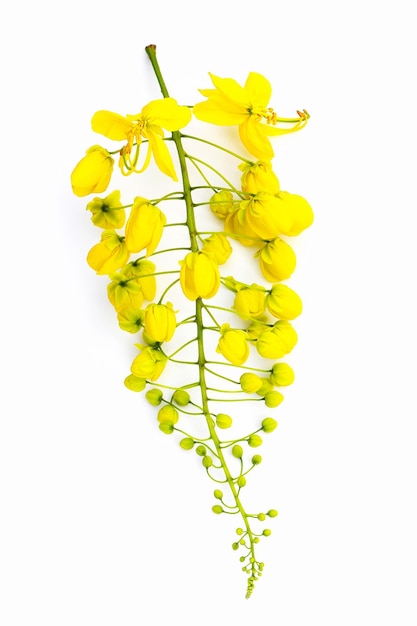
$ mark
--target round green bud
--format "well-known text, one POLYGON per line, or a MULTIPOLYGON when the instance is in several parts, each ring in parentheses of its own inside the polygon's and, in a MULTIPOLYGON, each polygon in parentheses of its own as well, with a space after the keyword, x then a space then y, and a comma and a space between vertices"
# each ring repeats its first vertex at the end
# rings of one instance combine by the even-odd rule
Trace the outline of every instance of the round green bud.
POLYGON ((244 373, 240 378, 240 384, 243 391, 248 394, 255 393, 258 391, 262 384, 261 378, 255 374, 251 373, 244 373))
POLYGON ((272 532, 270 529, 264 529, 262 534, 265 536, 270 536, 272 532))
POLYGON ((252 461, 253 465, 257 465, 261 463, 262 461, 262 456, 260 455, 255 455, 252 457, 252 461))
POLYGON ((159 429, 165 434, 172 434, 174 430, 174 426, 172 424, 166 423, 162 423, 159 425, 159 429))
POLYGON ((263 397, 268 393, 273 391, 274 387, 273 383, 271 382, 269 378, 262 378, 261 381, 261 385, 258 389, 256 393, 260 396, 263 397))
POLYGON ((161 423, 170 424, 172 425, 178 422, 179 416, 178 412, 175 408, 170 405, 164 405, 158 412, 157 420, 161 423))
POLYGON ((237 480, 237 485, 242 488, 243 487, 246 485, 246 478, 244 476, 240 476, 237 480))
POLYGON ((244 531, 243 530, 242 528, 238 528, 237 527, 236 532, 238 535, 242 535, 244 531))
POLYGON ((146 386, 146 379, 140 378, 132 374, 128 376, 125 378, 124 383, 127 388, 132 391, 139 392, 143 390, 146 386))
POLYGON ((214 497, 217 499, 221 500, 223 497, 223 492, 221 490, 217 490, 217 488, 214 492, 214 497))
POLYGON ((213 463, 212 458, 209 456, 204 456, 202 459, 202 463, 205 468, 209 468, 213 463))
POLYGON ((183 389, 177 389, 174 393, 172 397, 173 401, 180 406, 186 406, 190 401, 190 396, 188 392, 183 389))
POLYGON ((278 516, 278 511, 273 509, 272 509, 267 512, 267 515, 272 518, 278 516))
POLYGON ((145 396, 147 400, 151 405, 156 406, 160 405, 162 400, 163 394, 161 390, 154 388, 149 390, 148 390, 145 395, 145 396))
POLYGON ((233 543, 232 545, 232 549, 234 550, 238 550, 239 546, 239 544, 237 543, 233 543))
POLYGON ((195 450, 198 455, 201 456, 205 456, 207 452, 205 446, 201 445, 199 445, 195 450))
POLYGON ((229 428, 232 424, 232 418, 228 415, 220 413, 216 417, 216 426, 222 429, 226 429, 229 428))
POLYGON ((271 372, 271 379, 275 386, 287 386, 293 383, 294 379, 294 372, 288 364, 280 362, 273 365, 271 372))
POLYGON ((263 562, 259 562, 258 564, 260 572, 261 571, 264 569, 264 564, 263 562))
POLYGON ((242 458, 243 454, 243 450, 241 446, 236 444, 236 445, 233 446, 232 451, 233 456, 237 458, 242 458))
POLYGON ((267 433, 273 432, 277 427, 278 426, 278 422, 274 419, 269 417, 270 418, 265 418, 262 422, 262 430, 267 433))
POLYGON ((239 560, 241 561, 239 562, 244 562, 245 561, 245 557, 243 556, 242 557, 241 556, 239 560))
POLYGON ((194 441, 192 438, 186 437, 188 438, 183 438, 179 443, 180 447, 185 450, 191 450, 194 446, 194 441))
POLYGON ((259 447, 261 444, 262 446, 262 439, 259 435, 253 434, 248 439, 248 445, 251 447, 259 447))
POLYGON ((254 543, 259 543, 259 537, 255 537, 253 540, 254 543))
POLYGON ((258 520, 263 521, 266 519, 266 515, 264 513, 260 513, 259 515, 258 513, 258 520))
POLYGON ((215 505, 212 507, 212 511, 216 514, 221 514, 223 512, 223 508, 219 505, 215 505))
POLYGON ((275 391, 271 391, 267 393, 266 394, 264 398, 265 404, 268 408, 274 408, 278 406, 283 401, 284 397, 280 392, 275 391))

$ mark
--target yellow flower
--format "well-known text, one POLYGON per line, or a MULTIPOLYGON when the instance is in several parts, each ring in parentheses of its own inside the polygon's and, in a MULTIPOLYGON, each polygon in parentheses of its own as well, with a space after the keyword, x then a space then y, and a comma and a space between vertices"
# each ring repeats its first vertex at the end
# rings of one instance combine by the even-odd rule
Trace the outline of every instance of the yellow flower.
POLYGON ((113 169, 114 161, 109 152, 100 146, 94 145, 86 151, 86 156, 81 159, 74 169, 71 175, 71 182, 73 193, 80 197, 93 193, 100 193, 106 190, 110 181, 113 169))
POLYGON ((262 191, 272 194, 278 193, 280 189, 280 185, 277 177, 272 170, 272 164, 268 161, 258 161, 255 163, 250 163, 244 162, 239 165, 239 169, 243 172, 241 179, 242 190, 246 193, 256 194, 257 192, 262 191))
POLYGON ((141 173, 148 167, 152 153, 159 169, 176 181, 177 179, 171 156, 164 140, 164 130, 173 131, 179 130, 188 124, 191 118, 191 112, 187 107, 178 105, 174 98, 166 98, 152 101, 143 108, 141 112, 135 115, 122 115, 108 111, 102 110, 95 113, 92 119, 92 127, 95 132, 102 134, 110 139, 118 141, 127 141, 126 145, 122 148, 121 157, 119 164, 123 174, 129 174, 133 172, 141 173), (140 146, 144 139, 148 142, 147 152, 142 166, 138 170, 137 163, 139 158, 140 146), (135 151, 131 153, 135 145, 135 151))
POLYGON ((255 284, 253 284, 237 291, 234 302, 234 307, 239 315, 242 319, 256 318, 260 317, 264 314, 266 307, 266 293, 265 289, 255 284))
POLYGON ((291 227, 282 233, 289 236, 295 236, 299 234, 313 223, 314 217, 313 211, 309 203, 302 197, 298 195, 285 192, 280 192, 277 196, 281 203, 282 209, 284 211, 290 216, 291 222, 291 227))
POLYGON ((143 198, 137 197, 134 201, 129 218, 127 222, 125 231, 127 248, 132 252, 138 252, 146 248, 148 256, 153 253, 161 238, 166 219, 164 213, 158 208, 143 198))
POLYGON ((274 284, 270 293, 267 297, 266 304, 268 311, 275 317, 284 320, 290 320, 294 319, 301 314, 302 308, 302 303, 300 298, 297 293, 287 286, 282 284, 274 284))
POLYGON ((249 226, 247 222, 245 206, 241 204, 236 208, 229 212, 225 219, 225 224, 224 228, 226 233, 233 235, 236 240, 242 245, 249 247, 258 245, 262 240, 249 226))
POLYGON ((273 325, 272 330, 276 335, 280 337, 285 349, 285 355, 292 351, 296 344, 297 344, 298 338, 297 334, 294 328, 289 321, 285 320, 279 320, 273 325))
POLYGON ((221 219, 225 219, 228 214, 232 211, 235 205, 233 198, 233 194, 227 190, 223 190, 216 193, 211 197, 210 202, 210 209, 217 217, 221 219))
POLYGON ((144 318, 144 333, 154 342, 160 343, 170 341, 176 328, 176 317, 171 302, 166 305, 162 304, 151 304, 146 308, 144 318))
POLYGON ((191 252, 186 255, 185 259, 181 262, 180 279, 180 283, 183 291, 186 297, 191 300, 195 300, 200 297, 203 298, 212 298, 217 292, 220 285, 220 277, 217 264, 211 256, 202 251, 197 252, 191 252))
POLYGON ((120 201, 120 190, 115 190, 106 197, 102 199, 97 197, 88 203, 86 209, 92 212, 91 221, 98 227, 106 229, 117 229, 123 227, 125 219, 125 212, 120 201))
POLYGON ((232 248, 226 236, 220 233, 215 233, 203 241, 203 246, 202 251, 212 256, 218 265, 225 264, 232 252, 232 248))
POLYGON ((273 195, 265 192, 259 192, 250 199, 242 201, 240 205, 241 209, 244 213, 244 221, 251 230, 261 239, 268 240, 275 238, 278 234, 286 232, 291 226, 292 221, 288 213, 282 209, 282 202, 273 195))
POLYGON ((294 251, 288 244, 278 237, 267 243, 264 247, 260 249, 258 253, 261 272, 266 279, 272 283, 284 280, 290 277, 296 266, 296 257, 294 251))
POLYGON ((216 351, 221 354, 230 362, 234 365, 242 365, 247 359, 250 353, 250 349, 247 340, 246 334, 243 330, 231 329, 229 324, 223 324, 221 328, 221 335, 216 351))
POLYGON ((278 359, 283 357, 286 353, 285 346, 280 336, 274 333, 272 329, 268 329, 261 333, 256 342, 256 348, 259 354, 265 358, 272 359, 278 359))
POLYGON ((247 150, 257 158, 270 160, 275 156, 268 137, 295 131, 304 127, 309 116, 306 112, 297 112, 299 117, 294 119, 281 119, 268 105, 272 91, 269 81, 260 74, 251 71, 243 88, 235 80, 228 78, 221 78, 210 74, 215 89, 200 90, 200 93, 208 99, 194 106, 194 114, 200 120, 223 126, 229 126, 238 125, 240 138, 247 150), (280 128, 275 125, 282 122, 292 124, 291 128, 280 128))
POLYGON ((127 265, 122 269, 122 273, 126 280, 133 280, 141 287, 143 294, 145 300, 150 301, 154 299, 156 292, 156 279, 154 275, 156 268, 155 264, 148 260, 142 260, 136 261, 127 265))
POLYGON ((144 379, 154 381, 161 375, 165 367, 167 360, 167 358, 159 349, 149 346, 142 349, 139 355, 134 360, 131 367, 131 371, 133 375, 140 379, 144 379))
POLYGON ((111 275, 112 280, 107 287, 108 298, 113 305, 117 313, 119 313, 126 309, 130 311, 139 311, 144 300, 144 295, 141 285, 135 279, 127 279, 125 273, 121 272, 117 274, 115 273, 111 275))
POLYGON ((129 258, 130 254, 124 241, 124 237, 119 236, 114 230, 105 230, 102 234, 100 243, 96 244, 89 252, 87 256, 87 263, 99 274, 111 274, 126 264, 129 258))

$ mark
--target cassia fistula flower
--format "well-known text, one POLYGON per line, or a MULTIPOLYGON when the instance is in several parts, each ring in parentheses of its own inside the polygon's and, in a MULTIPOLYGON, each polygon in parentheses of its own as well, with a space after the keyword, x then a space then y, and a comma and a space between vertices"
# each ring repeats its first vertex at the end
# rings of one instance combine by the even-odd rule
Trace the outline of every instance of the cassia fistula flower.
POLYGON ((239 165, 239 169, 243 172, 241 178, 241 182, 242 190, 247 193, 255 194, 261 191, 266 192, 273 195, 279 192, 280 188, 279 180, 272 169, 272 164, 268 161, 258 161, 255 163, 250 163, 244 162, 239 165))
POLYGON ((309 117, 305 111, 298 112, 298 118, 292 119, 281 119, 268 105, 272 91, 269 81, 260 74, 251 71, 243 87, 234 80, 229 78, 222 78, 210 74, 215 89, 200 90, 200 93, 208 99, 194 106, 194 114, 200 120, 222 126, 238 126, 240 138, 243 144, 250 153, 259 159, 272 160, 274 153, 268 137, 280 135, 298 130, 304 127, 309 117), (280 122, 290 123, 292 127, 284 128, 276 126, 280 122))
POLYGON ((290 228, 281 232, 288 236, 294 236, 298 235, 312 224, 314 219, 313 211, 309 203, 302 197, 298 195, 282 191, 277 196, 281 204, 283 212, 284 211, 289 215, 291 222, 290 228))
POLYGON ((71 175, 71 182, 73 193, 77 196, 81 197, 94 193, 100 193, 105 191, 109 184, 113 170, 114 160, 107 150, 98 145, 94 145, 86 151, 86 156, 81 159, 74 169, 71 175))
POLYGON ((104 199, 97 197, 88 203, 86 208, 92 213, 91 220, 95 226, 105 229, 119 229, 123 227, 125 220, 125 211, 122 207, 119 190, 115 190, 106 197, 104 199))
POLYGON ((221 354, 230 362, 234 365, 241 365, 246 361, 250 354, 250 350, 245 332, 242 330, 230 328, 230 324, 224 324, 221 328, 221 336, 216 351, 221 354))
POLYGON ((204 240, 203 245, 202 251, 212 256, 218 265, 224 264, 228 259, 232 253, 232 248, 226 236, 220 233, 213 233, 211 236, 204 240))
POLYGON ((227 190, 223 190, 216 193, 211 197, 209 206, 211 210, 217 217, 221 219, 225 219, 228 214, 232 211, 235 205, 233 198, 233 194, 227 190))
POLYGON ((280 238, 277 237, 267 243, 258 251, 257 255, 259 259, 260 268, 263 275, 267 280, 273 283, 288 279, 294 271, 296 264, 296 257, 294 252, 290 245, 280 238))
POLYGON ((167 358, 159 349, 149 346, 142 349, 138 356, 132 361, 131 370, 132 374, 138 378, 153 381, 157 380, 162 373, 166 365, 167 358))
POLYGON ((121 152, 121 158, 119 164, 124 174, 134 172, 141 173, 148 167, 152 153, 159 169, 164 173, 176 181, 177 177, 170 153, 164 141, 164 129, 170 131, 176 131, 186 126, 191 118, 191 112, 187 107, 181 106, 171 97, 152 101, 145 106, 139 114, 123 116, 119 114, 104 110, 96 112, 92 119, 92 127, 94 131, 103 135, 112 140, 127 142, 121 152), (137 165, 141 143, 145 140, 147 141, 147 152, 143 163, 139 168, 137 165))
POLYGON ((276 318, 284 320, 293 320, 301 314, 302 310, 302 303, 300 298, 297 293, 286 285, 282 284, 274 284, 270 293, 267 295, 266 304, 268 311, 276 318))
POLYGON ((181 262, 180 278, 180 282, 183 292, 188 299, 193 301, 200 297, 203 298, 212 298, 217 292, 220 285, 220 276, 217 263, 211 255, 207 254, 203 251, 191 252, 186 255, 185 259, 181 262))
POLYGON ((87 256, 87 263, 99 274, 111 274, 126 264, 130 255, 123 237, 118 235, 114 230, 106 230, 102 232, 101 241, 90 250, 87 256))
POLYGON ((241 318, 245 319, 258 318, 264 314, 266 309, 266 297, 267 293, 265 289, 259 285, 253 284, 254 285, 244 287, 238 291, 235 297, 233 306, 241 318))
POLYGON ((130 214, 126 224, 125 233, 127 248, 132 252, 138 252, 146 249, 147 256, 151 255, 156 248, 161 238, 166 219, 164 213, 157 207, 151 204, 147 199, 136 197, 134 201, 130 214))
POLYGON ((172 338, 176 328, 176 317, 171 303, 165 304, 151 304, 147 306, 144 316, 144 333, 154 342, 160 343, 170 341, 172 338))

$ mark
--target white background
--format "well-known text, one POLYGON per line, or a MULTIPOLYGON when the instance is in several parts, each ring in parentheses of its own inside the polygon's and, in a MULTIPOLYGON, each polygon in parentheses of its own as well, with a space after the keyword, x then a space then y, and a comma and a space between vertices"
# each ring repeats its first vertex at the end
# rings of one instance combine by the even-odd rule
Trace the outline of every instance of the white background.
POLYGON ((1 103, 2 306, 1 311, 2 406, 0 452, 0 621, 2 625, 157 626, 168 621, 188 625, 275 623, 283 626, 367 624, 416 625, 416 434, 415 175, 415 32, 411 1, 236 2, 114 2, 85 0, 80 3, 21 2, 1 9, 2 96, 1 103), (196 89, 209 87, 208 72, 244 81, 249 70, 266 74, 273 86, 272 105, 285 116, 304 106, 312 116, 304 132, 277 140, 275 166, 284 188, 307 197, 316 212, 315 224, 297 243, 298 266, 292 283, 304 300, 304 313, 297 323, 300 341, 290 361, 298 376, 279 412, 280 427, 263 446, 265 459, 252 486, 281 514, 272 524, 273 535, 261 544, 266 571, 250 601, 244 600, 245 582, 236 554, 230 549, 234 526, 210 513, 212 489, 195 460, 158 431, 149 406, 122 386, 132 358, 131 337, 120 331, 105 295, 105 284, 85 264, 85 255, 97 237, 85 211, 85 202, 72 196, 68 176, 94 138, 89 126, 92 113, 102 108, 131 114, 159 95, 143 46, 157 43, 160 63, 173 96, 186 104, 200 100, 196 89))

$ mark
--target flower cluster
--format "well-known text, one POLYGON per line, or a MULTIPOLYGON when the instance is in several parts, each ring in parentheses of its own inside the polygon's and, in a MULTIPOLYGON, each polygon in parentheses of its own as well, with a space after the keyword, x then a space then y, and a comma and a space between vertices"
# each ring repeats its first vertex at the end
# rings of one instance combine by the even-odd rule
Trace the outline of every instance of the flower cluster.
POLYGON ((293 118, 280 118, 269 105, 271 86, 265 77, 251 71, 243 88, 234 80, 210 75, 214 88, 200 91, 206 99, 192 108, 179 105, 167 92, 156 57, 155 45, 146 48, 164 98, 150 102, 136 115, 123 115, 103 110, 94 114, 91 129, 120 144, 114 151, 95 144, 77 164, 70 179, 76 196, 106 192, 113 175, 114 155, 119 154, 118 164, 122 175, 144 172, 153 157, 158 170, 176 182, 179 169, 182 181, 172 192, 156 198, 135 197, 123 203, 118 189, 102 197, 93 197, 87 205, 93 224, 101 230, 99 240, 88 253, 87 262, 97 274, 108 276, 107 294, 121 329, 137 337, 137 352, 124 385, 133 391, 144 391, 146 399, 156 410, 156 422, 164 434, 177 436, 180 448, 196 453, 206 474, 224 489, 215 488, 213 511, 241 516, 232 548, 241 551, 240 562, 248 577, 247 596, 251 594, 256 580, 262 575, 263 564, 254 554, 261 537, 270 536, 271 530, 260 526, 268 518, 277 517, 276 509, 248 513, 241 498, 250 472, 262 462, 262 456, 252 451, 263 444, 263 435, 275 431, 278 422, 263 411, 276 408, 284 399, 281 389, 293 383, 294 373, 290 365, 283 360, 297 344, 297 333, 292 323, 302 311, 300 296, 285 283, 295 270, 296 258, 290 241, 313 223, 313 212, 305 198, 282 190, 270 163, 274 155, 270 138, 305 127, 309 116, 305 110, 293 118), (241 155, 207 140, 182 133, 193 116, 201 122, 236 127, 247 154, 241 155), (194 155, 192 148, 202 142, 230 157, 233 183, 226 174, 194 155), (230 275, 234 252, 247 250, 254 264, 257 282, 230 275), (252 427, 228 409, 232 402, 253 402, 252 427), (169 257, 169 270, 159 260, 169 257), (177 155, 179 167, 174 166, 173 154, 177 155))

